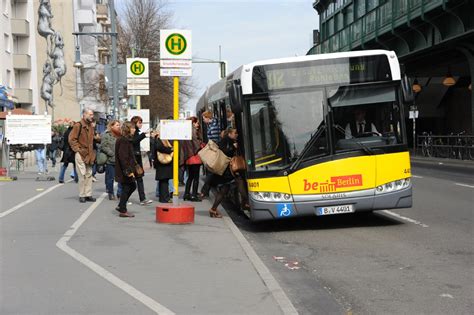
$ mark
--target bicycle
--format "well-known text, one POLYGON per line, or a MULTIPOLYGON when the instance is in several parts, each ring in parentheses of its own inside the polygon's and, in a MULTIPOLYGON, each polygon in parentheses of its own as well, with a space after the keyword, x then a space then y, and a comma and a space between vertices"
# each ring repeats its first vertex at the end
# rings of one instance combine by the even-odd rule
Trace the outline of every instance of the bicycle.
POLYGON ((423 140, 421 144, 422 154, 423 156, 428 157, 432 157, 433 155, 433 145, 431 133, 423 132, 423 140))

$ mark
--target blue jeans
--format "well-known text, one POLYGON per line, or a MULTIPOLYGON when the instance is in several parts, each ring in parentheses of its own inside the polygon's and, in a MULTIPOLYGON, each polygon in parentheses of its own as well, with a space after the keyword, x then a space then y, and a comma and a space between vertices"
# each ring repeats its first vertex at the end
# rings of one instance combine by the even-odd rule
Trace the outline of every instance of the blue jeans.
POLYGON ((115 170, 115 165, 109 164, 105 164, 105 191, 109 194, 114 194, 114 188, 115 170))
MULTIPOLYGON (((68 166, 69 162, 64 162, 61 167, 59 175, 59 181, 64 181, 64 178, 66 170, 68 166)), ((74 164, 73 165, 73 170, 74 178, 77 183, 78 179, 74 164)))
POLYGON ((38 170, 38 172, 43 173, 48 170, 47 169, 46 152, 45 148, 40 148, 42 149, 36 149, 35 151, 36 159, 38 170))
POLYGON ((117 196, 123 195, 122 194, 123 188, 121 183, 118 183, 117 188, 117 196))
POLYGON ((56 163, 56 154, 57 150, 53 150, 49 152, 49 158, 50 158, 52 162, 52 166, 55 167, 56 163))

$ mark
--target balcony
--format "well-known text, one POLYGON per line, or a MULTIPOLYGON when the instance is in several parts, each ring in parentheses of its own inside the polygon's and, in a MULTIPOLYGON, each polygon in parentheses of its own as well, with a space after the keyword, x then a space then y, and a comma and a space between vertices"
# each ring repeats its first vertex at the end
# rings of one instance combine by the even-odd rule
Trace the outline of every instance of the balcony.
POLYGON ((29 22, 25 19, 11 19, 11 30, 13 35, 24 37, 28 37, 30 35, 29 28, 29 22))
POLYGON ((99 21, 103 20, 107 20, 108 18, 108 6, 104 4, 97 4, 97 8, 96 12, 97 20, 99 21))
POLYGON ((13 57, 13 65, 14 69, 21 70, 31 70, 31 56, 27 54, 14 54, 13 57))
POLYGON ((33 97, 32 89, 24 88, 15 88, 14 91, 14 96, 17 98, 18 102, 18 103, 27 104, 32 104, 32 95, 33 97))

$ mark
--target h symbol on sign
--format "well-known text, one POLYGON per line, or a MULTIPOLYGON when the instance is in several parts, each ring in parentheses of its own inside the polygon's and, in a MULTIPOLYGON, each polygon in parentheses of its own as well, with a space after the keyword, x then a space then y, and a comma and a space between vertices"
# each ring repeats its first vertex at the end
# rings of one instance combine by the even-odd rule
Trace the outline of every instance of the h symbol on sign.
POLYGON ((175 46, 177 46, 178 50, 182 50, 181 49, 182 40, 180 38, 174 39, 176 38, 172 38, 171 41, 171 49, 174 49, 175 46))
POLYGON ((136 72, 141 72, 142 70, 142 65, 140 63, 136 63, 132 65, 133 67, 133 71, 136 72))

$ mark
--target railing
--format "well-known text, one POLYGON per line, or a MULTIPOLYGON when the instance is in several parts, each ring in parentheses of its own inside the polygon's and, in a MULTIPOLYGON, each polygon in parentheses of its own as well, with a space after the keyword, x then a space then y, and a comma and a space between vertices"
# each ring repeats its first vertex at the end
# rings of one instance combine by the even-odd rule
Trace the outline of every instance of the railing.
MULTIPOLYGON (((350 50, 354 47, 357 47, 381 34, 387 32, 400 25, 403 25, 411 19, 413 19, 422 14, 422 12, 426 12, 442 5, 443 0, 391 0, 377 7, 371 11, 367 11, 364 15, 355 19, 350 25, 344 25, 343 29, 333 34, 328 34, 329 38, 324 38, 324 31, 321 32, 321 44, 310 49, 309 54, 315 54, 350 50)), ((344 9, 329 14, 324 23, 327 28, 329 18, 335 19, 335 14, 344 14, 344 9)), ((344 7, 351 4, 348 2, 344 7)), ((357 10, 354 6, 352 10, 357 10)))
POLYGON ((474 160, 474 136, 463 133, 448 135, 434 135, 426 133, 422 135, 417 136, 416 154, 420 154, 426 157, 430 157, 447 158, 465 160, 474 160))

